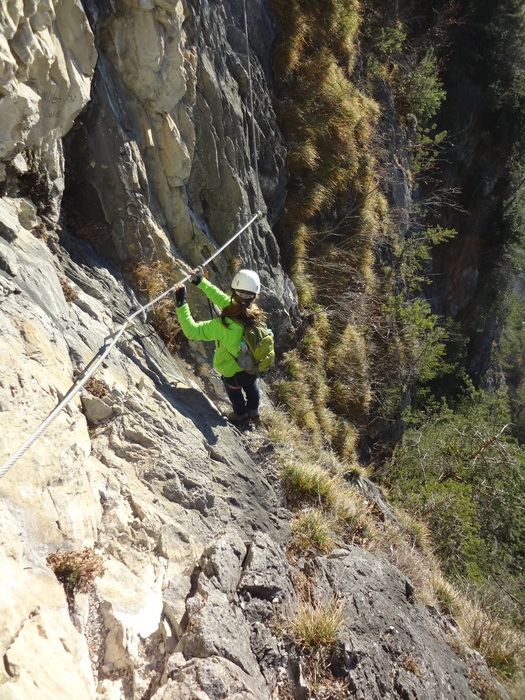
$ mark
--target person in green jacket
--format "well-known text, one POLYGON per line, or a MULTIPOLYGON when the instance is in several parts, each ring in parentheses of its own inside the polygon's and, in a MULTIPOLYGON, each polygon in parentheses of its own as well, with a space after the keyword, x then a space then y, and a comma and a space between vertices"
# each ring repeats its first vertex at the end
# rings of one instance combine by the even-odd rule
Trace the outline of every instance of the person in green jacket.
POLYGON ((221 375, 224 386, 234 411, 228 416, 229 421, 237 424, 252 420, 258 420, 260 396, 257 381, 257 376, 243 371, 236 361, 239 353, 243 332, 243 327, 264 319, 265 315, 255 302, 256 298, 260 291, 260 279, 256 272, 244 269, 237 272, 232 281, 230 294, 225 294, 204 277, 202 267, 192 271, 191 282, 204 292, 210 301, 221 309, 220 316, 208 321, 196 322, 193 318, 186 300, 186 290, 183 283, 174 286, 177 316, 182 330, 186 337, 191 340, 216 341, 216 347, 213 359, 213 367, 221 375))

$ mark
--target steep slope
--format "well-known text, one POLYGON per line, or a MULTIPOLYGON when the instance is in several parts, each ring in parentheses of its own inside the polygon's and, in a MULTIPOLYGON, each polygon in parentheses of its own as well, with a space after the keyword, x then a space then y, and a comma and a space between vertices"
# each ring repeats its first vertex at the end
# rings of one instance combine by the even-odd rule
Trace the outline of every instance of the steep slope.
MULTIPOLYGON (((96 377, 0 481, 1 699, 79 698, 120 699, 218 698, 357 697, 476 698, 484 687, 505 699, 482 659, 463 645, 454 623, 414 599, 411 582, 388 561, 353 544, 326 555, 310 552, 295 563, 286 556, 290 515, 281 490, 272 445, 262 432, 239 433, 223 419, 224 399, 217 377, 196 377, 194 365, 170 355, 146 318, 137 320, 103 364, 96 377), (341 640, 329 654, 331 690, 307 688, 302 673, 307 657, 288 632, 304 579, 309 581, 313 603, 339 598, 342 608, 341 640), (68 595, 48 564, 48 555, 58 550, 77 552, 93 546, 105 568, 89 591, 68 595)), ((226 239, 257 204, 257 183, 251 166, 243 17, 239 3, 209 5, 156 2, 85 2, 93 33, 80 4, 74 0, 26 3, 13 0, 0 9, 3 64, 0 104, 1 163, 0 238, 0 410, 2 462, 28 437, 107 342, 111 334, 141 303, 128 282, 129 265, 179 257, 174 269, 183 270, 226 239)), ((260 269, 266 286, 263 301, 270 309, 280 343, 284 343, 295 313, 295 291, 279 266, 279 252, 269 228, 284 197, 280 137, 273 121, 267 76, 271 20, 266 4, 252 3, 249 27, 254 64, 261 181, 267 217, 212 267, 213 280, 226 286, 234 254, 260 269)), ((203 348, 190 347, 188 356, 202 360, 203 348)))

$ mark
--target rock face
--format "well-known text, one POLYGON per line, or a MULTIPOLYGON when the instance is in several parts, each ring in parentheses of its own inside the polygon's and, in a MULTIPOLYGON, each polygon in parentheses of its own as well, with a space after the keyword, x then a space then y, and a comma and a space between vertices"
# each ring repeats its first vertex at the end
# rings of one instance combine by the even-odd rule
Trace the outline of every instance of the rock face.
POLYGON ((59 3, 48 0, 9 0, 0 7, 0 158, 4 163, 3 170, 11 175, 8 192, 12 185, 39 190, 41 210, 56 221, 64 183, 62 138, 71 128, 75 119, 88 101, 96 58, 93 36, 79 0, 65 0, 59 3))
POLYGON ((476 698, 476 694, 470 689, 467 668, 464 662, 454 654, 444 640, 447 631, 452 632, 451 624, 438 616, 429 615, 427 610, 413 603, 406 594, 406 580, 395 567, 357 547, 340 550, 316 562, 316 596, 321 600, 336 589, 345 603, 343 611, 345 632, 343 636, 346 641, 334 652, 333 661, 336 673, 346 680, 353 697, 361 699, 386 697, 417 698, 423 700, 433 700, 437 698, 476 698))
MULTIPOLYGON (((59 647, 52 655, 63 669, 47 687, 51 698, 54 687, 75 687, 75 697, 91 697, 99 680, 99 692, 128 697, 126 688, 133 687, 136 697, 142 697, 152 679, 160 679, 165 666, 150 670, 153 657, 158 664, 168 648, 173 650, 187 624, 192 579, 202 552, 222 530, 234 527, 225 543, 208 552, 202 575, 219 580, 218 608, 241 584, 247 592, 253 588, 253 572, 246 562, 248 551, 258 547, 272 552, 288 538, 287 516, 265 475, 260 471, 243 436, 230 428, 214 404, 202 393, 185 366, 176 364, 147 326, 139 323, 108 359, 96 377, 107 393, 102 398, 85 392, 58 417, 37 445, 30 449, 1 480, 2 518, 2 576, 7 576, 3 590, 12 591, 3 602, 2 648, 10 668, 20 668, 20 675, 2 677, 13 697, 32 698, 42 680, 41 664, 32 665, 24 651, 28 645, 39 658, 47 658, 53 643, 59 647), (95 544, 105 555, 105 571, 90 599, 80 602, 74 616, 80 634, 70 620, 63 591, 46 564, 46 554, 58 548, 78 549, 95 544), (100 652, 96 645, 87 650, 96 622, 104 629, 100 652), (95 677, 91 674, 90 654, 96 665, 95 677), (68 678, 75 667, 76 679, 68 678)), ((9 270, 0 274, 2 325, 0 348, 3 364, 0 398, 2 426, 2 461, 18 447, 71 385, 76 371, 85 367, 104 343, 118 317, 138 304, 116 275, 86 244, 71 241, 70 257, 52 254, 48 246, 19 225, 13 242, 0 241, 0 259, 10 261, 9 270), (63 290, 75 298, 67 303, 63 290)), ((195 635, 180 640, 190 648, 215 642, 202 641, 195 635)), ((240 607, 231 622, 233 631, 242 615, 240 607)), ((263 687, 257 671, 254 687, 263 687)), ((258 668, 253 658, 247 674, 258 668)), ((200 653, 188 651, 188 659, 200 653)))
MULTIPOLYGON (((189 3, 153 0, 103 2, 66 0, 9 0, 0 7, 0 381, 1 465, 30 436, 140 303, 121 272, 129 263, 169 259, 174 254, 193 266, 235 231, 259 205, 266 216, 210 269, 215 282, 226 285, 233 255, 260 269, 273 324, 283 338, 293 316, 294 292, 279 265, 279 254, 269 227, 283 199, 283 153, 272 113, 268 61, 273 25, 265 2, 248 2, 260 195, 250 146, 251 114, 246 46, 241 2, 189 3)), ((278 631, 297 607, 292 573, 284 550, 289 534, 289 517, 270 463, 262 458, 268 447, 260 433, 240 433, 223 419, 224 397, 217 377, 205 377, 206 393, 190 365, 168 353, 146 318, 138 317, 100 367, 95 382, 88 383, 31 448, 0 479, 0 700, 62 698, 107 700, 306 697, 292 643, 278 631), (104 560, 104 571, 89 592, 68 597, 46 561, 58 549, 76 551, 93 546, 104 560)), ((332 665, 358 697, 474 697, 466 684, 466 665, 442 641, 439 626, 426 609, 403 598, 404 579, 397 570, 354 548, 316 559, 317 596, 339 595, 347 612, 345 639, 332 665), (424 677, 412 677, 400 661, 402 654, 412 654, 424 677)))
POLYGON ((164 259, 175 253, 194 266, 209 256, 218 243, 222 244, 259 209, 264 215, 214 265, 218 281, 227 288, 230 278, 229 262, 236 256, 244 266, 258 268, 263 282, 263 301, 268 307, 282 310, 275 324, 276 332, 287 329, 282 309, 292 309, 295 295, 280 269, 278 248, 271 229, 283 197, 283 156, 268 88, 267 62, 273 35, 268 6, 258 2, 248 2, 249 28, 245 34, 242 2, 218 3, 149 2, 133 3, 118 1, 110 8, 94 2, 85 3, 96 34, 98 60, 90 104, 67 140, 66 209, 76 228, 112 260, 130 265, 142 260, 164 259), (250 67, 248 63, 247 35, 250 45, 250 67), (250 94, 249 69, 252 76, 252 89, 250 94), (257 184, 255 165, 260 176, 257 184))

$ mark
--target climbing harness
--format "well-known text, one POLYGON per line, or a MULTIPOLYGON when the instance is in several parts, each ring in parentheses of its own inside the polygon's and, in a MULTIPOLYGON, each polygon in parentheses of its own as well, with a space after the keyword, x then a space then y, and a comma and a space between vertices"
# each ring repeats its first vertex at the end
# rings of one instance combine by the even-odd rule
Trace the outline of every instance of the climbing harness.
MULTIPOLYGON (((0 478, 4 476, 7 472, 33 444, 43 433, 47 428, 94 374, 99 367, 115 346, 125 331, 133 325, 133 321, 141 314, 170 293, 176 285, 174 285, 137 310, 128 317, 117 331, 106 338, 106 342, 112 339, 110 344, 105 348, 98 358, 95 357, 82 373, 82 377, 78 380, 30 437, 16 450, 0 469, 0 478)), ((204 268, 256 221, 262 215, 259 210, 255 215, 222 246, 212 255, 201 264, 204 268)), ((184 283, 188 281, 191 275, 189 274, 179 282, 184 283)))

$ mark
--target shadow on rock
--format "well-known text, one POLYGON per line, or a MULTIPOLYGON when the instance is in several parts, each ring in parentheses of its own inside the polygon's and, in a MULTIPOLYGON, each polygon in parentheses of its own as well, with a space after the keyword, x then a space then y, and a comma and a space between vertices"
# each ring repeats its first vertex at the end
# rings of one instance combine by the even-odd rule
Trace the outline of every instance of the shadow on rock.
POLYGON ((218 439, 212 428, 227 425, 227 421, 218 411, 204 394, 196 389, 188 387, 171 387, 168 391, 165 387, 159 390, 165 399, 180 413, 190 419, 198 430, 202 433, 208 444, 216 444, 218 439))

